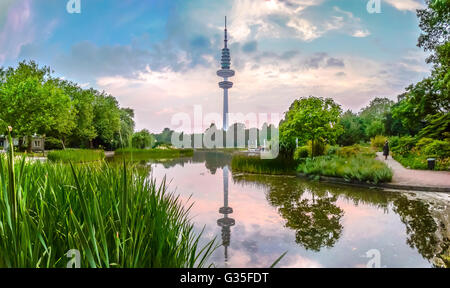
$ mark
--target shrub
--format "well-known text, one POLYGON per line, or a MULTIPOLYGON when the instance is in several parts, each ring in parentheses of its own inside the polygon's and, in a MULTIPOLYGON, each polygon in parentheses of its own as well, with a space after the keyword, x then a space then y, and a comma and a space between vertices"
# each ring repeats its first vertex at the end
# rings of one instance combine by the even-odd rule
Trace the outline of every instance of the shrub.
POLYGON ((337 156, 348 157, 355 156, 359 155, 368 157, 372 157, 372 158, 376 156, 373 150, 369 147, 364 147, 360 145, 357 144, 352 146, 341 147, 337 152, 337 156))
POLYGON ((294 153, 294 160, 298 160, 304 158, 308 158, 311 152, 310 153, 310 148, 307 146, 302 146, 297 148, 294 153))
POLYGON ((416 150, 423 151, 425 147, 432 143, 433 141, 433 139, 429 138, 422 138, 417 142, 416 146, 416 150))
POLYGON ((434 140, 423 148, 423 152, 426 156, 430 157, 434 157, 442 159, 443 158, 450 157, 450 143, 446 141, 436 140, 434 140))
POLYGON ((391 143, 390 147, 393 152, 401 154, 406 154, 410 152, 415 146, 417 142, 417 139, 411 136, 403 136, 405 137, 401 137, 395 142, 397 142, 395 146, 391 143))
POLYGON ((327 149, 327 150, 326 154, 329 155, 337 155, 339 152, 341 148, 338 146, 329 146, 327 149))
POLYGON ((63 146, 61 140, 52 137, 48 137, 46 138, 45 139, 45 149, 48 150, 59 150, 63 149, 63 146))
POLYGON ((381 151, 383 147, 384 146, 387 139, 385 136, 378 135, 373 138, 371 138, 371 146, 379 151, 381 151))

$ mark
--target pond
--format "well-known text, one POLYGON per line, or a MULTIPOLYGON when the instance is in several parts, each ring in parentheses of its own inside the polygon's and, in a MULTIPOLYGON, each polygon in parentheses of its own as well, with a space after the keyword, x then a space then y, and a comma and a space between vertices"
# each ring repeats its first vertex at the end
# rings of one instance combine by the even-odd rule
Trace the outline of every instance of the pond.
POLYGON ((276 267, 364 267, 376 265, 383 267, 432 267, 442 262, 438 256, 449 248, 450 195, 441 193, 422 193, 390 192, 315 182, 291 177, 233 174, 230 167, 231 156, 225 153, 211 152, 196 152, 192 158, 178 159, 152 164, 152 176, 159 180, 166 177, 170 190, 180 195, 184 203, 194 203, 190 214, 198 232, 204 228, 202 243, 216 238, 220 246, 210 258, 216 267, 268 267, 286 251, 286 255, 276 267))

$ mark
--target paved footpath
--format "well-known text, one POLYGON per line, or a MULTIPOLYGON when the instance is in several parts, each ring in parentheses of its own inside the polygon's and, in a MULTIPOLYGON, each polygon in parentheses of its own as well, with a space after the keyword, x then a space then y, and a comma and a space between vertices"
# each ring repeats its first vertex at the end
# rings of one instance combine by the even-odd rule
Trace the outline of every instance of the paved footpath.
POLYGON ((382 152, 377 152, 377 160, 385 162, 393 171, 393 176, 391 184, 401 185, 418 186, 442 187, 446 188, 450 188, 450 172, 442 171, 436 171, 416 170, 408 169, 404 167, 390 156, 389 155, 388 160, 384 160, 384 155, 383 157, 382 152))

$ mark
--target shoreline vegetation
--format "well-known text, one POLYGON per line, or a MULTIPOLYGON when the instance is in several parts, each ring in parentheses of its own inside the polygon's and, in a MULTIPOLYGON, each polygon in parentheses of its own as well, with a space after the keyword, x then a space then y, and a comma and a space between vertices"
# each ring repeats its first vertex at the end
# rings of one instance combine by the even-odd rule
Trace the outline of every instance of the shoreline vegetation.
POLYGON ((84 163, 105 160, 105 154, 103 150, 76 149, 67 149, 65 150, 56 150, 50 151, 47 155, 47 160, 54 162, 61 162, 70 163, 68 162, 77 163, 84 163))
POLYGON ((294 159, 279 157, 275 159, 265 160, 255 156, 235 155, 232 160, 232 170, 235 172, 255 174, 284 175, 295 175, 298 173, 302 173, 310 178, 318 180, 322 176, 336 177, 344 179, 376 184, 390 182, 393 175, 392 171, 386 164, 375 159, 375 153, 372 148, 359 145, 344 147, 329 146, 324 152, 328 155, 314 157, 310 157, 311 153, 311 148, 307 146, 297 148, 294 154, 294 159))
POLYGON ((90 165, 74 166, 61 162, 27 162, 24 158, 14 165, 14 151, 9 151, 7 155, 0 155, 0 267, 16 267, 41 268, 66 267, 68 259, 66 255, 71 248, 81 251, 81 262, 84 267, 105 267, 110 268, 131 267, 205 267, 207 259, 215 249, 214 239, 201 248, 199 242, 202 233, 195 234, 189 216, 190 205, 186 209, 178 197, 168 192, 165 179, 159 184, 138 169, 136 165, 109 165, 103 161, 101 165, 90 165))
POLYGON ((165 159, 170 158, 189 157, 193 157, 194 149, 185 149, 163 148, 144 149, 128 148, 120 148, 115 151, 115 156, 123 156, 127 158, 132 158, 137 160, 144 159, 142 160, 149 159, 165 159))

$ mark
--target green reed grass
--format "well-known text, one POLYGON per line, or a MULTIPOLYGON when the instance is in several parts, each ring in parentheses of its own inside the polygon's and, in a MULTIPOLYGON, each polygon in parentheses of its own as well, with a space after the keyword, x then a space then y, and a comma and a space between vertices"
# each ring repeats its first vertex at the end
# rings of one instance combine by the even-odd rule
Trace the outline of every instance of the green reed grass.
POLYGON ((169 149, 171 148, 163 149, 158 148, 152 149, 144 149, 126 148, 122 148, 115 151, 115 156, 123 156, 129 158, 133 158, 138 160, 141 159, 165 159, 169 158, 188 157, 192 157, 194 152, 193 149, 169 149))
POLYGON ((78 163, 82 163, 102 160, 106 157, 103 150, 76 149, 67 149, 65 150, 55 150, 48 153, 47 157, 49 161, 59 162, 59 161, 68 163, 71 162, 78 163))
POLYGON ((338 156, 324 156, 311 159, 306 159, 306 161, 300 164, 297 170, 299 172, 314 176, 324 176, 339 177, 351 180, 355 180, 363 182, 375 183, 386 182, 391 182, 393 174, 390 168, 384 163, 373 158, 359 155, 359 156, 344 157, 338 156))
POLYGON ((201 233, 196 234, 188 216, 190 206, 184 209, 179 198, 173 194, 167 192, 165 180, 158 184, 134 167, 110 165, 106 163, 76 166, 59 163, 26 162, 24 157, 19 163, 15 165, 13 151, 6 157, 0 155, 0 267, 66 267, 68 260, 65 253, 74 248, 81 252, 81 267, 204 267, 215 247, 214 240, 201 247, 199 241, 201 233))
POLYGON ((295 175, 296 171, 296 168, 298 164, 295 160, 279 157, 275 159, 262 159, 256 156, 249 156, 238 154, 233 156, 232 161, 231 167, 234 172, 240 172, 258 174, 285 175, 295 175))

